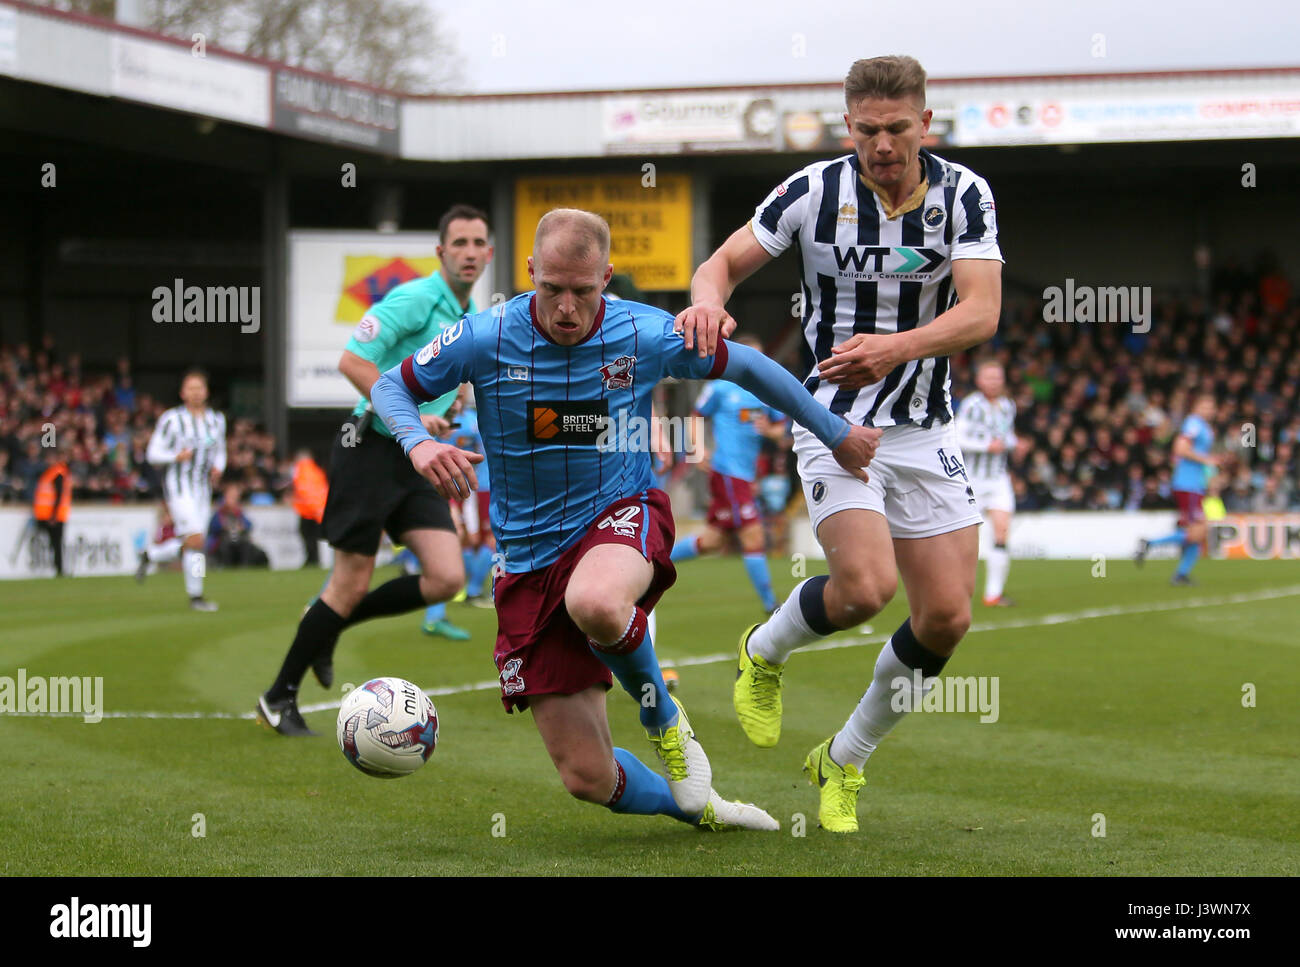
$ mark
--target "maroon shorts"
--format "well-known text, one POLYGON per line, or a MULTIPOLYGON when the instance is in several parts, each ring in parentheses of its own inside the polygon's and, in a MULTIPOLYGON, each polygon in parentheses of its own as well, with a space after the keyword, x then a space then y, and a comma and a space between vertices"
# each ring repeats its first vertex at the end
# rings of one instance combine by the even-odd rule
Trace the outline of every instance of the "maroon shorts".
POLYGON ((735 530, 761 520, 761 515, 754 497, 751 483, 742 479, 723 475, 711 470, 709 482, 711 500, 706 519, 709 526, 726 531, 735 530))
POLYGON ((668 495, 660 489, 651 489, 613 503, 598 515, 582 537, 549 565, 528 573, 498 575, 494 588, 499 627, 494 656, 501 680, 502 700, 507 711, 528 708, 528 695, 575 694, 595 685, 612 686, 612 677, 606 665, 591 652, 585 634, 578 628, 564 607, 569 579, 581 558, 596 545, 621 544, 638 550, 653 566, 651 585, 637 604, 648 613, 676 580, 676 571, 670 557, 675 537, 675 527, 668 495))
POLYGON ((1204 496, 1198 493, 1176 490, 1173 493, 1179 513, 1178 524, 1179 528, 1185 528, 1193 523, 1205 520, 1203 505, 1204 496))

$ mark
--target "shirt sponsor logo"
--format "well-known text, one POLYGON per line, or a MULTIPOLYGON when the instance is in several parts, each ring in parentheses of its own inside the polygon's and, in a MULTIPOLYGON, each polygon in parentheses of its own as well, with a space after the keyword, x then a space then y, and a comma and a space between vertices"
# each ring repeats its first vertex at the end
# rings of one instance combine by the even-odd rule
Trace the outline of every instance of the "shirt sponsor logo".
POLYGON ((868 281, 885 276, 906 281, 923 281, 944 264, 945 257, 944 253, 928 248, 869 246, 846 246, 834 245, 833 252, 840 276, 868 281))
POLYGON ((528 441, 535 443, 551 443, 560 445, 595 446, 609 420, 607 400, 530 401, 528 403, 528 441))

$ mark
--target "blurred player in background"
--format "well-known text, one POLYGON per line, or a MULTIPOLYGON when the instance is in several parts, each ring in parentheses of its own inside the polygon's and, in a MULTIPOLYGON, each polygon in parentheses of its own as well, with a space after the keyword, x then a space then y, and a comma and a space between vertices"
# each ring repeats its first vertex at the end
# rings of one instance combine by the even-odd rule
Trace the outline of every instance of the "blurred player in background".
MULTIPOLYGON (((447 602, 440 601, 428 605, 422 618, 421 629, 424 634, 456 641, 466 641, 472 638, 472 632, 447 619, 447 602)), ((447 432, 435 438, 437 442, 459 446, 469 450, 474 438, 469 434, 463 434, 461 425, 463 399, 466 387, 462 387, 460 393, 446 414, 447 418, 452 421, 447 432)), ((473 500, 454 499, 449 502, 458 538, 464 548, 468 538, 465 522, 465 509, 473 500)), ((411 549, 403 547, 396 560, 408 574, 418 574, 420 570, 419 560, 411 549)), ((462 588, 452 600, 457 601, 466 599, 466 589, 462 588)), ((466 555, 462 551, 462 561, 468 565, 466 555)))
MULTIPOLYGON (((784 437, 784 415, 761 402, 754 394, 735 384, 720 379, 707 385, 694 404, 694 415, 708 420, 713 441, 709 474, 710 504, 704 531, 678 539, 671 554, 674 563, 725 550, 733 534, 738 543, 747 574, 765 612, 770 614, 777 608, 765 552, 765 534, 754 488, 761 441, 764 436, 774 439, 784 437)), ((762 353, 762 342, 752 335, 740 336, 735 341, 762 353)))
POLYGON ((983 602, 985 606, 1011 606, 1015 602, 1002 595, 1011 564, 1007 541, 1016 502, 1007 463, 1017 441, 1014 430, 1016 411, 1015 403, 1005 393, 1005 375, 1001 364, 991 358, 976 363, 975 380, 977 390, 962 401, 955 416, 957 439, 963 454, 966 471, 980 509, 993 525, 993 545, 986 564, 986 576, 983 602))
POLYGON ((193 368, 183 374, 180 393, 183 404, 168 410, 161 416, 148 444, 147 459, 153 465, 162 468, 163 494, 178 537, 158 545, 151 545, 141 552, 136 578, 143 583, 150 563, 162 563, 180 556, 185 589, 193 611, 214 612, 218 606, 203 596, 206 560, 203 549, 212 507, 212 488, 219 480, 226 467, 226 418, 208 406, 209 386, 204 370, 193 368))
MULTIPOLYGON (((467 576, 466 587, 466 603, 476 607, 491 608, 491 587, 487 582, 493 567, 493 558, 496 547, 490 520, 490 480, 488 468, 485 462, 477 467, 478 485, 476 494, 465 500, 462 511, 465 533, 463 557, 467 576)), ((484 450, 472 385, 464 384, 460 391, 461 408, 451 435, 451 444, 460 449, 482 454, 484 450)))
POLYGON ((626 814, 665 815, 696 825, 776 829, 778 824, 755 806, 725 802, 712 789, 710 765, 679 702, 669 695, 647 629, 646 614, 676 579, 671 559, 673 520, 666 493, 652 487, 649 430, 652 388, 665 376, 732 379, 811 427, 843 464, 862 476, 879 432, 851 426, 814 402, 788 373, 750 348, 722 342, 708 358, 689 352, 664 311, 629 301, 607 302, 601 295, 611 276, 609 227, 590 212, 558 209, 540 219, 528 267, 537 289, 468 319, 449 340, 433 343, 385 374, 371 391, 373 400, 419 471, 447 495, 472 495, 476 486, 473 465, 483 457, 433 442, 421 425, 414 405, 469 380, 482 406, 480 427, 494 481, 492 518, 505 569, 494 585, 499 631, 495 656, 506 710, 528 708, 570 795, 626 814), (604 695, 614 678, 639 705, 642 725, 668 776, 655 774, 628 751, 612 747, 604 695), (620 427, 618 439, 607 438, 609 425, 620 427))
POLYGON ((1203 503, 1209 478, 1217 472, 1219 461, 1211 452, 1214 442, 1214 433, 1209 421, 1217 409, 1213 394, 1202 393, 1196 399, 1191 412, 1187 415, 1173 444, 1172 453, 1175 463, 1172 481, 1173 494, 1179 511, 1177 527, 1174 533, 1152 540, 1141 540, 1136 558, 1140 566, 1151 548, 1168 544, 1180 544, 1182 548, 1178 564, 1170 583, 1176 585, 1192 585, 1190 573, 1205 545, 1208 530, 1203 503))
MULTIPOLYGON (((344 628, 364 620, 409 612, 451 597, 465 584, 459 540, 448 503, 413 469, 383 421, 373 420, 368 393, 380 374, 441 334, 456 331, 464 314, 478 311, 469 293, 493 257, 486 214, 469 206, 456 205, 440 219, 438 254, 442 265, 433 275, 396 286, 366 312, 344 351, 338 368, 363 395, 333 445, 327 501, 322 522, 325 538, 335 550, 333 570, 319 597, 305 611, 276 679, 256 703, 259 719, 282 735, 314 735, 302 718, 295 699, 309 665, 324 688, 333 684, 333 651, 344 628), (423 573, 397 577, 370 591, 369 586, 382 533, 413 550, 423 573)), ((455 386, 424 406, 421 417, 427 430, 437 436, 449 429, 443 415, 456 398, 455 386)))
POLYGON ((842 469, 819 441, 800 428, 794 437, 809 514, 831 571, 802 581, 772 618, 742 635, 733 701, 747 736, 761 747, 775 746, 781 733, 781 672, 793 650, 872 618, 892 599, 901 572, 910 614, 879 653, 871 683, 843 728, 807 754, 803 771, 820 789, 820 825, 838 833, 857 831, 856 803, 868 757, 913 704, 898 703, 894 680, 935 679, 969 628, 978 554, 979 513, 952 426, 948 356, 987 341, 996 331, 1001 306, 1001 266, 991 190, 976 173, 922 149, 933 113, 925 107, 925 71, 911 57, 880 57, 854 62, 845 80, 846 128, 856 150, 844 157, 809 165, 777 186, 754 213, 697 271, 692 282, 693 305, 677 317, 687 343, 707 352, 736 325, 724 307, 737 285, 790 247, 801 260, 808 393, 854 425, 884 428, 868 482, 842 469))

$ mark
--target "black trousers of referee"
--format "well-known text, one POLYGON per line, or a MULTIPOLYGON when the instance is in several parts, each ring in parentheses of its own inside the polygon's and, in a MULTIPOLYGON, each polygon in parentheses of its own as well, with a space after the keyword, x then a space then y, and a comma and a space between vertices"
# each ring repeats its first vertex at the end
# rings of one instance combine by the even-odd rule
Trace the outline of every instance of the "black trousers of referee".
POLYGON ((38 528, 47 536, 53 552, 56 576, 64 576, 63 559, 63 542, 64 522, 52 519, 45 521, 36 521, 38 528))
POLYGON ((322 528, 320 523, 309 518, 300 517, 300 536, 303 542, 306 555, 306 559, 303 567, 319 566, 319 547, 318 543, 321 538, 322 528))

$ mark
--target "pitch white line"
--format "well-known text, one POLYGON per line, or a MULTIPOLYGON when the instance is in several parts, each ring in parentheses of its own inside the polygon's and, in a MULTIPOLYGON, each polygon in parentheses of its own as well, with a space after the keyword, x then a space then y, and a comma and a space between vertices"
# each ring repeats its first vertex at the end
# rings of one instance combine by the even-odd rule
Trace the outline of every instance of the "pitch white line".
MULTIPOLYGON (((1056 625, 1079 621, 1128 615, 1224 606, 1300 595, 1300 584, 1222 596, 1143 604, 1109 606, 1000 622, 973 623, 967 634, 975 634, 1056 625)), ((122 711, 101 713, 103 719, 250 720, 257 718, 255 713, 122 711)), ((872 644, 883 644, 890 636, 873 634, 841 637, 799 648, 800 653, 838 650, 872 644)), ((687 667, 735 661, 736 651, 662 660, 663 667, 687 667)), ((499 681, 495 679, 468 684, 426 689, 424 693, 432 697, 446 696, 499 689, 499 681)), ((0 715, 31 717, 85 717, 81 712, 0 713, 0 715)), ((338 700, 300 706, 302 714, 338 709, 342 703, 338 700)))

